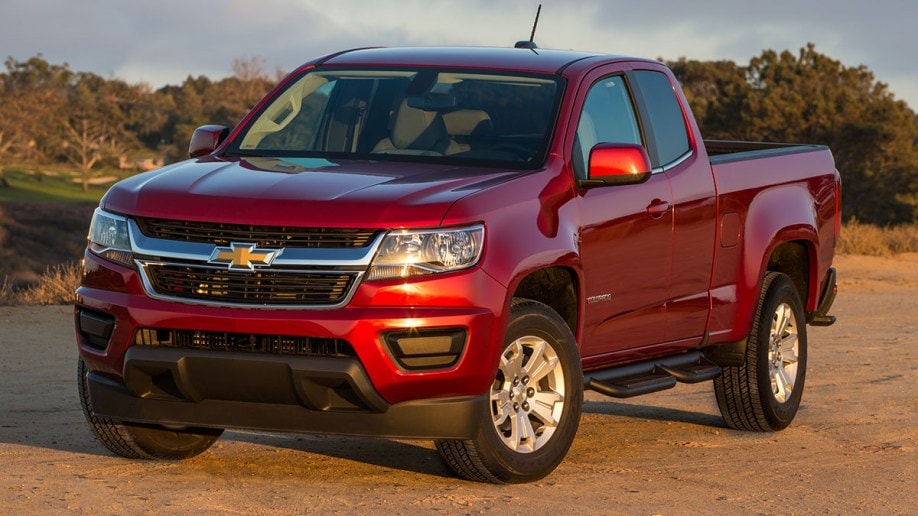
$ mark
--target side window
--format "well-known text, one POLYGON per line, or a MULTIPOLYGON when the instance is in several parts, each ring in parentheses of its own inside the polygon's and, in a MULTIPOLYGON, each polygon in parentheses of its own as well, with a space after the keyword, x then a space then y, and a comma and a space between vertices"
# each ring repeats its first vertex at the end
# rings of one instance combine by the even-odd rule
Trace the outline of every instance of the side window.
POLYGON ((656 156, 651 155, 652 164, 656 168, 670 163, 684 154, 690 149, 686 126, 681 108, 668 77, 663 73, 652 71, 636 71, 635 75, 642 95, 646 104, 656 150, 656 156))
POLYGON ((593 85, 588 92, 580 117, 573 150, 573 167, 577 178, 586 178, 586 172, 590 151, 597 143, 623 143, 642 144, 641 135, 629 93, 622 76, 615 76, 602 79, 593 85))

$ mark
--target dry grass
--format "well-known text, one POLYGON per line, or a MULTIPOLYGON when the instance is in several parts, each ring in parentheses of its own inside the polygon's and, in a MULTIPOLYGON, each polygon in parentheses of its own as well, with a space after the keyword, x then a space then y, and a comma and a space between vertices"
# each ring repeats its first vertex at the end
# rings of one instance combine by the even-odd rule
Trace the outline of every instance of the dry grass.
POLYGON ((15 289, 5 277, 0 284, 0 306, 7 305, 11 306, 22 305, 51 305, 72 304, 75 300, 75 291, 80 282, 81 268, 77 262, 48 267, 42 274, 37 284, 21 289, 15 289))
POLYGON ((918 225, 913 224, 890 227, 880 227, 861 223, 853 220, 842 226, 840 242, 836 250, 838 254, 864 255, 877 256, 889 256, 902 253, 918 252, 918 225))
POLYGON ((15 292, 7 277, 4 277, 0 283, 0 306, 12 305, 16 304, 12 302, 15 295, 15 292))

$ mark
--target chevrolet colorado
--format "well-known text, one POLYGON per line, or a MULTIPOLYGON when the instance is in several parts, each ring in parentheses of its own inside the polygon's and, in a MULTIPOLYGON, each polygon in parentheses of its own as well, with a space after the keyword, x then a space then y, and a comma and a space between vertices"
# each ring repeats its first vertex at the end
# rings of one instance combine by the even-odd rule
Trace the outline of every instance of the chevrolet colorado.
POLYGON ((807 359, 807 325, 830 325, 836 282, 832 261, 839 230, 840 181, 830 150, 821 146, 703 140, 676 79, 664 65, 651 60, 580 52, 509 48, 373 48, 342 52, 310 61, 281 81, 234 129, 206 125, 193 133, 189 160, 126 179, 107 191, 91 223, 75 307, 80 400, 97 439, 116 454, 133 458, 180 459, 202 453, 228 428, 433 439, 444 460, 463 478, 495 483, 532 481, 550 473, 565 456, 578 428, 585 388, 619 398, 664 390, 679 383, 713 380, 716 399, 728 427, 756 431, 780 431, 795 417, 803 392, 807 359))

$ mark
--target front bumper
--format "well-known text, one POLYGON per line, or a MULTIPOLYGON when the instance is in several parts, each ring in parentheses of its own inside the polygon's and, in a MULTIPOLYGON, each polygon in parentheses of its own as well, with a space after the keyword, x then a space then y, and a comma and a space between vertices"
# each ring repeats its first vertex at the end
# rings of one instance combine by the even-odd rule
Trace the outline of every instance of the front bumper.
POLYGON ((163 425, 245 429, 431 439, 471 439, 476 435, 481 415, 486 413, 487 395, 449 397, 388 404, 376 393, 362 368, 356 361, 344 359, 251 356, 246 354, 197 352, 134 347, 126 353, 124 383, 97 372, 89 372, 88 379, 90 400, 95 414, 119 420, 163 425))
POLYGON ((78 348, 90 372, 90 397, 96 413, 121 420, 185 426, 201 426, 406 437, 471 438, 479 421, 476 413, 486 413, 484 397, 495 377, 501 345, 506 289, 478 268, 404 284, 393 282, 361 285, 347 307, 331 310, 284 310, 231 308, 195 305, 154 299, 145 295, 136 271, 109 263, 87 252, 84 261, 84 275, 76 303, 78 348), (194 332, 228 332, 236 334, 300 336, 309 339, 341 339, 353 347, 353 357, 328 357, 191 349, 133 345, 139 329, 163 329, 194 332), (458 360, 445 369, 408 370, 398 365, 383 337, 389 333, 458 328, 465 332, 466 343, 458 360), (86 314, 114 321, 102 342, 89 340, 80 325, 95 324, 86 314))

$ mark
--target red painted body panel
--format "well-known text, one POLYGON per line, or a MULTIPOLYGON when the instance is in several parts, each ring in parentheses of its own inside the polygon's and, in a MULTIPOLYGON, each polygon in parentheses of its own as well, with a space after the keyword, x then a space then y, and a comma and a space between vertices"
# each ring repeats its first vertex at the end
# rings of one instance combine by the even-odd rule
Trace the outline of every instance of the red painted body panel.
POLYGON ((300 171, 273 166, 278 160, 246 158, 229 160, 208 157, 181 163, 134 176, 115 185, 102 200, 102 207, 115 213, 196 221, 212 221, 260 225, 274 225, 379 228, 439 225, 445 212, 456 200, 473 192, 479 183, 490 185, 519 174, 515 171, 486 170, 471 174, 457 167, 427 164, 285 159, 283 163, 293 166, 299 161, 313 165, 300 171))
POLYGON ((712 194, 714 183, 711 168, 702 147, 695 150, 694 156, 674 169, 666 172, 673 192, 674 225, 673 234, 673 253, 670 294, 666 307, 667 311, 666 340, 695 339, 696 344, 703 338, 710 309, 709 289, 715 246, 717 211, 716 199, 712 194))
POLYGON ((588 304, 584 318, 585 324, 581 345, 583 356, 588 357, 664 342, 666 319, 665 301, 669 296, 672 261, 672 209, 655 218, 646 213, 647 207, 656 201, 671 202, 669 183, 665 175, 656 174, 643 184, 617 188, 599 188, 587 191, 581 198, 582 236, 581 258, 584 278, 584 294, 587 298, 611 293, 611 301, 588 304))
MULTIPOLYGON (((214 154, 129 178, 113 187, 101 202, 104 209, 122 215, 250 225, 396 229, 482 224, 485 228, 484 250, 476 266, 458 272, 360 284, 347 306, 332 310, 282 310, 215 307, 156 300, 146 295, 136 272, 87 252, 77 305, 113 315, 117 321, 109 349, 103 353, 81 345, 80 352, 91 368, 118 379, 135 328, 144 327, 343 338, 352 344, 375 389, 388 403, 486 393, 495 375, 511 300, 517 287, 531 273, 549 267, 563 268, 573 277, 577 311, 574 332, 587 370, 671 354, 700 346, 742 340, 749 330, 765 267, 773 250, 783 242, 803 242, 810 256, 808 310, 815 309, 834 252, 838 177, 830 152, 824 149, 731 161, 712 166, 696 124, 680 91, 676 90, 689 133, 691 152, 677 164, 656 172, 643 184, 586 189, 577 185, 571 166, 574 137, 587 90, 598 79, 639 69, 661 70, 676 84, 671 72, 655 61, 574 52, 510 49, 370 49, 347 52, 309 62, 301 68, 340 66, 430 66, 563 75, 565 82, 546 162, 534 170, 510 170, 413 162, 308 159, 224 158, 221 151, 238 136, 249 115, 214 154), (396 367, 379 338, 382 331, 422 327, 462 327, 470 335, 462 359, 445 371, 405 372, 396 367)), ((251 113, 284 87, 283 81, 251 113)))
MULTIPOLYGON (((701 342, 705 334, 711 306, 710 289, 712 264, 714 260, 718 206, 713 172, 696 122, 681 89, 675 86, 674 90, 681 106, 683 119, 688 130, 689 144, 692 154, 683 162, 666 170, 673 196, 674 225, 673 230, 673 253, 670 292, 666 305, 667 316, 665 336, 668 342, 683 342, 687 345, 694 346, 701 342)), ((666 72, 672 84, 677 84, 669 71, 655 62, 653 65, 641 64, 638 68, 666 72)))
POLYGON ((731 162, 714 166, 721 214, 736 214, 739 220, 739 244, 730 248, 718 247, 712 282, 713 306, 709 331, 712 343, 736 341, 746 337, 749 331, 765 267, 772 252, 781 243, 799 241, 806 245, 810 258, 809 284, 810 291, 805 302, 807 311, 815 308, 834 254, 835 186, 838 176, 831 154, 827 152, 808 152, 756 160, 731 162))

